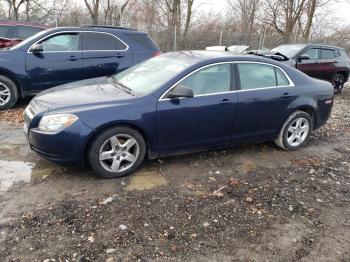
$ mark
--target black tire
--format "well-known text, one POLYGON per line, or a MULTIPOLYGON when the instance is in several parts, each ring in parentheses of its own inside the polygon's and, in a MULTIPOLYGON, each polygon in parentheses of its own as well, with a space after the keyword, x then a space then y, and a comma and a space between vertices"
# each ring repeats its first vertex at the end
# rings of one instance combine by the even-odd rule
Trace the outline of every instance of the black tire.
MULTIPOLYGON (((137 131, 129 127, 123 126, 118 126, 106 130, 96 136, 88 150, 88 159, 91 167, 99 176, 110 179, 124 176, 129 174, 135 171, 142 163, 145 157, 146 151, 146 144, 144 139, 142 135, 137 131), (100 153, 104 148, 104 147, 108 146, 111 148, 108 150, 115 150, 116 148, 112 149, 112 145, 110 141, 113 137, 118 136, 125 136, 125 135, 136 140, 137 144, 133 147, 137 147, 137 149, 133 148, 129 150, 137 150, 138 154, 134 163, 128 169, 117 172, 113 172, 110 170, 107 170, 108 164, 111 164, 111 169, 112 169, 115 159, 113 158, 118 157, 119 163, 128 162, 127 160, 119 160, 119 155, 122 159, 122 155, 124 153, 120 151, 124 149, 119 143, 117 147, 118 152, 113 152, 110 158, 102 161, 100 161, 100 153)), ((123 152, 129 154, 128 150, 123 152)), ((121 169, 123 166, 121 163, 120 165, 121 169)))
POLYGON ((341 93, 342 90, 345 84, 345 79, 344 75, 340 74, 336 74, 333 79, 332 83, 334 87, 334 93, 337 94, 341 93))
POLYGON ((18 99, 18 89, 16 85, 12 80, 5 76, 1 75, 0 76, 0 91, 10 90, 9 91, 9 98, 8 100, 8 96, 3 95, 2 97, 0 94, 0 110, 3 110, 11 108, 15 105, 18 99))
MULTIPOLYGON (((278 137, 274 140, 275 144, 280 147, 286 150, 294 150, 298 149, 303 146, 307 143, 313 130, 314 126, 312 117, 307 113, 303 111, 296 111, 290 115, 285 122, 282 127, 278 137), (305 119, 307 122, 309 128, 308 129, 306 136, 304 136, 305 131, 301 131, 301 127, 298 131, 294 131, 298 133, 299 133, 301 141, 303 141, 299 144, 296 143, 299 141, 296 141, 289 143, 287 139, 292 138, 293 133, 287 130, 291 127, 292 128, 297 128, 293 126, 292 126, 298 119, 305 119)), ((302 120, 302 123, 306 124, 307 123, 302 120)), ((305 124, 303 127, 306 126, 305 124)), ((297 138, 294 139, 297 140, 297 138)))

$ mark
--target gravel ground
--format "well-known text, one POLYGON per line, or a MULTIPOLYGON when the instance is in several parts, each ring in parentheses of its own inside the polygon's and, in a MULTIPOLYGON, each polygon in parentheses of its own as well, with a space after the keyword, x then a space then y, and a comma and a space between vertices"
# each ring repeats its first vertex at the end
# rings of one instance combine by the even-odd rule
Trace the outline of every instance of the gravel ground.
MULTIPOLYGON (((17 109, 8 111, 7 118, 1 117, 3 133, 0 148, 0 159, 9 165, 23 163, 30 166, 29 179, 18 182, 5 190, 0 191, 0 259, 4 261, 215 261, 350 261, 350 88, 346 88, 342 94, 337 96, 329 123, 315 132, 308 146, 298 151, 288 152, 278 149, 271 143, 265 143, 164 159, 148 162, 135 174, 122 179, 104 180, 96 177, 88 170, 79 170, 59 167, 39 159, 28 150, 23 139, 14 140, 12 136, 20 136, 19 121, 12 122, 21 112, 22 105, 17 109)), ((14 176, 24 172, 14 170, 14 176)))

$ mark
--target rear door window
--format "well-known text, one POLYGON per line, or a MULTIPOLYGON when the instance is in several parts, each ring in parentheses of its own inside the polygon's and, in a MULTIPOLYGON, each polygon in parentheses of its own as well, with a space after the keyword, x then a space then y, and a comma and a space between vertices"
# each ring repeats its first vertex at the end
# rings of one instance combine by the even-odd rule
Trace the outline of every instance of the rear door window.
POLYGON ((122 50, 126 50, 127 46, 121 41, 114 36, 110 34, 102 33, 88 32, 84 32, 83 35, 83 50, 88 51, 101 51, 122 50))
POLYGON ((17 28, 16 32, 14 36, 14 38, 22 39, 23 40, 43 30, 44 29, 28 26, 17 26, 17 28))
POLYGON ((288 79, 284 73, 279 69, 273 66, 268 65, 264 64, 254 63, 238 63, 237 66, 239 75, 240 85, 241 90, 246 90, 264 88, 271 87, 284 86, 288 86, 290 83, 288 79))
POLYGON ((321 49, 321 59, 332 59, 336 57, 335 52, 335 50, 333 49, 321 49))

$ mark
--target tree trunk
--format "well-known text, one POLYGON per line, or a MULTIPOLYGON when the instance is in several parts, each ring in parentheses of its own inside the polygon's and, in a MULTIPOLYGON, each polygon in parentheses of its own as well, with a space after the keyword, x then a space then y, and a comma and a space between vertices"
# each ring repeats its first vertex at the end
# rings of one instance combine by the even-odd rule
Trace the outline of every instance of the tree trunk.
POLYGON ((316 9, 317 0, 309 0, 309 6, 307 12, 307 20, 306 25, 304 30, 303 39, 306 42, 308 42, 310 37, 310 35, 313 19, 316 9))
POLYGON ((185 26, 183 37, 184 38, 186 38, 187 35, 189 30, 191 20, 192 16, 192 11, 194 0, 187 0, 187 12, 185 26))

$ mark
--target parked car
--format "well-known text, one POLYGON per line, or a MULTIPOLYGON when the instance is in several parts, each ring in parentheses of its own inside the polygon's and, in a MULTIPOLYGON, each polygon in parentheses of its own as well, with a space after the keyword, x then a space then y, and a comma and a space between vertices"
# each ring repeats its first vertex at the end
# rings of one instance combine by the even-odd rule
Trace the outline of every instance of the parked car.
POLYGON ((86 26, 82 27, 56 28, 40 32, 24 41, 7 51, 0 51, 0 109, 4 109, 11 108, 16 102, 19 97, 31 96, 51 87, 75 81, 102 76, 112 75, 147 59, 160 54, 159 48, 146 33, 136 31, 131 29, 114 27, 98 26, 86 26))
POLYGON ((45 25, 34 23, 17 22, 7 21, 0 21, 0 48, 8 48, 14 46, 22 41, 39 32, 47 29, 51 27, 45 25))
POLYGON ((286 63, 313 77, 331 82, 333 84, 335 93, 339 93, 343 89, 345 82, 349 79, 350 65, 350 60, 347 54, 343 48, 333 46, 316 44, 295 44, 293 45, 282 45, 272 49, 270 53, 280 55, 282 60, 286 63))
POLYGON ((188 51, 169 53, 148 60, 116 75, 77 82, 47 90, 36 96, 25 110, 25 124, 24 129, 31 148, 44 158, 60 164, 80 165, 89 164, 101 177, 112 178, 122 176, 130 173, 137 169, 146 157, 152 159, 167 155, 201 150, 229 145, 269 140, 274 140, 277 145, 285 149, 297 149, 307 142, 312 131, 326 123, 331 111, 333 100, 333 88, 330 83, 314 79, 291 67, 273 60, 254 56, 233 56, 226 52, 222 53, 207 51, 188 51))

